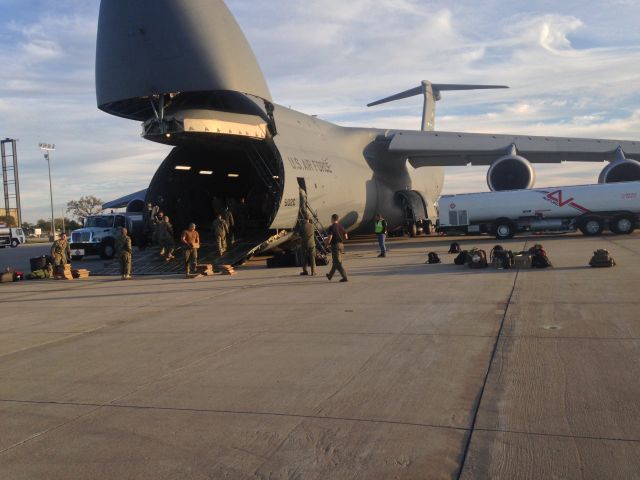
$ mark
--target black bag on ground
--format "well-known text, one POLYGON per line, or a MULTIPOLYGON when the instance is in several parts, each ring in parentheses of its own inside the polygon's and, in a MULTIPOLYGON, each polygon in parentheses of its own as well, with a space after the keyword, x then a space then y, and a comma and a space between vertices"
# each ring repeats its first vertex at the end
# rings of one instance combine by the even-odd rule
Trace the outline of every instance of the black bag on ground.
POLYGON ((448 252, 449 254, 460 253, 461 251, 461 249, 459 243, 455 242, 454 242, 450 244, 450 247, 448 252))
POLYGON ((48 262, 47 261, 47 256, 45 255, 41 255, 43 256, 35 257, 30 259, 30 266, 31 272, 33 272, 37 270, 41 270, 45 268, 48 262))
POLYGON ((428 258, 426 263, 431 264, 436 264, 441 263, 441 261, 437 253, 435 252, 429 252, 428 254, 428 258))
POLYGON ((590 267, 602 268, 615 266, 616 264, 613 258, 610 256, 608 251, 604 249, 597 249, 594 253, 589 262, 590 267))
POLYGON ((468 252, 465 250, 463 250, 456 256, 454 260, 454 264, 459 265, 465 265, 467 260, 467 256, 468 252))
POLYGON ((484 268, 488 267, 488 263, 486 253, 483 249, 473 249, 468 252, 467 257, 467 263, 470 268, 484 268))

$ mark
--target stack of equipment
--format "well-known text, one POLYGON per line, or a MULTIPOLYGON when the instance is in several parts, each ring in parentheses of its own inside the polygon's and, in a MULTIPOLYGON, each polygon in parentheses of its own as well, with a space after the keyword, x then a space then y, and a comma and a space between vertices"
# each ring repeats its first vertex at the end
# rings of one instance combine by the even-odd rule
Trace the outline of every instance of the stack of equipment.
POLYGON ((216 267, 216 271, 218 271, 224 275, 231 275, 235 274, 234 268, 230 265, 219 265, 216 267))
POLYGON ((490 253, 490 259, 491 263, 495 268, 500 269, 509 269, 513 266, 514 260, 514 256, 511 250, 505 250, 501 245, 497 245, 493 247, 490 253))
POLYGON ((213 276, 214 274, 213 266, 210 264, 200 264, 196 265, 196 273, 206 276, 213 276))
POLYGON ((85 269, 72 269, 71 272, 74 279, 76 279, 89 278, 90 274, 90 271, 85 269))
POLYGON ((594 252, 592 257, 589 262, 589 266, 599 268, 610 267, 616 265, 614 259, 610 256, 608 251, 605 249, 599 249, 594 252))
POLYGON ((73 277, 70 264, 66 264, 61 266, 56 267, 56 269, 54 277, 56 280, 73 280, 74 277, 73 277))
POLYGON ((532 268, 542 268, 553 267, 553 266, 549 259, 545 250, 541 244, 537 244, 528 250, 531 257, 532 268))

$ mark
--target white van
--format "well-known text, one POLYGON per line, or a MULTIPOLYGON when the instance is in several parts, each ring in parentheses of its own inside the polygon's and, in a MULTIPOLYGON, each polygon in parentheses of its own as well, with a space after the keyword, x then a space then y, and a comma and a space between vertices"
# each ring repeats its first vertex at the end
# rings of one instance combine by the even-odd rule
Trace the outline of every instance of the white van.
POLYGON ((10 246, 14 248, 21 244, 25 243, 26 240, 24 232, 21 228, 12 228, 0 226, 0 247, 10 246))

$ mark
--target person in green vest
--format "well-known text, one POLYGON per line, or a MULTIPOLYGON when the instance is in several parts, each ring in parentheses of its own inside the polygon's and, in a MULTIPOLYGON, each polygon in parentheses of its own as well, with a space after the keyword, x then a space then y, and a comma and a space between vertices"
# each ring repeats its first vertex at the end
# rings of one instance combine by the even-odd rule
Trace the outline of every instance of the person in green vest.
POLYGON ((387 232, 387 223, 378 212, 374 218, 374 227, 380 249, 380 253, 377 257, 386 257, 386 247, 385 243, 387 232))
POLYGON ((120 235, 116 237, 114 246, 117 258, 119 259, 122 280, 128 280, 132 279, 131 275, 132 253, 132 242, 129 236, 126 228, 122 227, 120 230, 120 235))

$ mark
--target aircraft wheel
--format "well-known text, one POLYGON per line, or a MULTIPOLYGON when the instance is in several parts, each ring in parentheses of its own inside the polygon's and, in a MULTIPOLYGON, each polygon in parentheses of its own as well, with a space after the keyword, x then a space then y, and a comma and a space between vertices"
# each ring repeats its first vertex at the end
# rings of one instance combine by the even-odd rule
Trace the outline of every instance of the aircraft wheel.
POLYGON ((513 237, 515 232, 515 228, 512 222, 508 219, 500 219, 496 220, 494 229, 496 238, 499 239, 508 239, 513 237))
POLYGON ((604 222, 600 217, 596 216, 587 216, 581 220, 579 228, 582 233, 587 236, 593 236, 600 235, 604 228, 604 222))
POLYGON ((416 237, 418 233, 417 228, 417 226, 415 222, 412 222, 409 226, 408 230, 410 238, 411 237, 416 237))
POLYGON ((633 217, 629 215, 619 215, 612 220, 610 228, 613 233, 618 234, 630 234, 634 231, 635 227, 635 221, 633 217))
POLYGON ((113 239, 108 239, 103 241, 100 247, 100 257, 103 259, 111 259, 114 257, 115 253, 114 243, 113 239))

